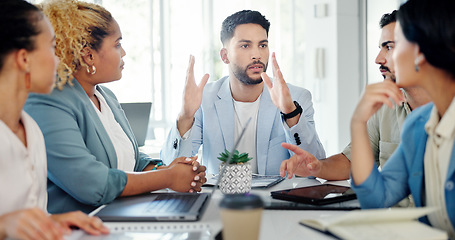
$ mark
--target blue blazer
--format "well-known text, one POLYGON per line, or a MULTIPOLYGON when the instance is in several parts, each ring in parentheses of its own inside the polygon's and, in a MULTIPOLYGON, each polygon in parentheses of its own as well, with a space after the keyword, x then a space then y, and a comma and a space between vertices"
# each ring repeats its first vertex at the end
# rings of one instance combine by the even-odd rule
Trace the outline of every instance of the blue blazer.
MULTIPOLYGON (((430 103, 413 111, 404 122, 400 145, 386 163, 380 173, 375 167, 366 181, 359 185, 356 185, 352 182, 353 187, 361 204, 362 208, 378 208, 391 207, 407 196, 411 193, 417 207, 425 206, 425 188, 430 186, 425 186, 424 172, 424 159, 427 140, 428 136, 425 130, 425 125, 429 118, 434 103, 430 103)), ((446 210, 453 226, 455 226, 455 191, 454 187, 455 177, 455 144, 454 144, 445 183, 445 196, 446 210)), ((426 217, 419 220, 429 223, 426 217)))
MULTIPOLYGON (((234 142, 234 106, 228 76, 219 80, 205 85, 201 106, 196 113, 190 137, 186 140, 182 140, 175 124, 170 132, 161 152, 161 158, 168 163, 178 156, 191 156, 196 155, 202 143, 203 149, 203 154, 202 164, 207 165, 207 173, 217 173, 220 162, 217 158, 220 152, 232 149, 234 142)), ((299 143, 299 147, 309 152, 319 159, 325 158, 325 152, 316 132, 313 118, 314 112, 311 99, 311 95, 308 90, 288 84, 292 98, 302 106, 303 110, 298 124, 289 129, 282 118, 279 110, 272 102, 269 92, 265 84, 259 106, 257 128, 257 154, 258 170, 259 174, 278 175, 281 162, 291 156, 291 152, 281 146, 282 141, 294 144, 299 143)))
MULTIPOLYGON (((97 207, 112 201, 122 193, 127 181, 126 173, 117 169, 117 156, 113 145, 93 106, 91 101, 79 83, 74 79, 74 86, 66 85, 62 91, 55 89, 50 95, 30 94, 24 109, 37 122, 43 133, 45 140, 48 163, 48 212, 53 213, 59 213, 78 210, 88 213, 97 207)), ((97 86, 97 90, 103 95, 112 111, 116 120, 125 132, 132 143, 134 148, 136 162, 135 171, 141 171, 152 159, 139 151, 135 138, 124 113, 113 93, 105 87, 97 86)))

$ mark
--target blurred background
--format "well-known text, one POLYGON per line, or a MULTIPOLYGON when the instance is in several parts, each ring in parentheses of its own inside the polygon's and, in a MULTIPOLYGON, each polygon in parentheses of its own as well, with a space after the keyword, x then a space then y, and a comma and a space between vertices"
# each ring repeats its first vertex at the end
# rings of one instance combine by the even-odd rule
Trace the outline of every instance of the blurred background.
MULTIPOLYGON (((382 77, 374 60, 379 50, 378 45, 380 35, 379 20, 382 15, 397 9, 403 0, 155 0, 86 0, 102 5, 110 11, 119 24, 123 35, 122 45, 126 52, 123 79, 105 85, 112 89, 121 102, 153 102, 146 141, 145 151, 155 157, 159 157, 159 151, 180 110, 187 66, 190 53, 196 57, 195 75, 198 82, 205 73, 210 73, 210 81, 214 81, 228 74, 226 65, 220 60, 219 53, 222 46, 219 37, 222 20, 238 10, 248 9, 260 11, 271 23, 269 35, 269 44, 270 52, 275 52, 286 82, 306 88, 312 92, 315 111, 316 128, 328 156, 339 152, 350 142, 349 129, 350 117, 366 83, 382 81, 382 77)), ((40 0, 31 0, 32 3, 40 3, 40 0)), ((271 75, 271 65, 267 73, 271 75)))

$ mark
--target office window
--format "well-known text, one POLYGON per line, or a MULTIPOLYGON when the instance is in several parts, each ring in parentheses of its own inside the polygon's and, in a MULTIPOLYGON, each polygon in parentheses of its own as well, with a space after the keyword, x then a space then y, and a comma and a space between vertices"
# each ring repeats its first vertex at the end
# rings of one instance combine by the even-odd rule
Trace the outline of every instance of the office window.
MULTIPOLYGON (((225 1, 193 0, 189 1, 179 0, 140 0, 129 2, 118 0, 103 0, 102 4, 111 12, 120 25, 123 35, 123 45, 127 53, 125 57, 125 68, 123 74, 123 78, 119 81, 107 84, 116 94, 121 102, 152 101, 153 105, 151 116, 149 138, 155 138, 155 145, 160 147, 180 111, 184 84, 190 53, 196 57, 195 70, 196 81, 200 80, 204 73, 210 73, 210 81, 214 81, 228 74, 226 65, 220 61, 219 52, 222 46, 219 37, 219 33, 222 21, 229 15, 239 10, 248 9, 258 10, 270 20, 271 26, 269 34, 270 50, 275 52, 286 80, 291 83, 302 86, 303 78, 302 65, 304 54, 303 4, 299 1, 261 0, 241 0, 225 1)), ((271 64, 267 73, 271 74, 271 64)))

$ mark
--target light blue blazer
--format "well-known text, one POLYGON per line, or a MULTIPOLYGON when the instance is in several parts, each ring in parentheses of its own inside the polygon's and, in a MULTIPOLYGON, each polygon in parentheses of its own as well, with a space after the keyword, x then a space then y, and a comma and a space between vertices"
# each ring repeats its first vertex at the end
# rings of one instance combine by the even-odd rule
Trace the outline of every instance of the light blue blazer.
MULTIPOLYGON (((228 76, 217 81, 207 84, 204 90, 202 104, 196 113, 190 137, 184 140, 180 136, 175 124, 170 132, 161 152, 161 158, 168 163, 178 156, 192 156, 196 154, 202 144, 202 164, 207 165, 207 173, 217 173, 220 162, 217 158, 224 149, 232 150, 234 143, 234 109, 228 76)), ((310 92, 305 89, 288 84, 292 98, 302 106, 303 110, 298 124, 289 129, 282 118, 279 110, 272 102, 269 92, 265 84, 259 106, 257 128, 257 156, 258 170, 259 174, 278 175, 281 162, 291 156, 291 152, 281 146, 282 141, 294 144, 300 143, 299 147, 309 152, 319 159, 325 158, 325 152, 316 132, 313 118, 314 112, 310 92)))
MULTIPOLYGON (((425 189, 432 186, 425 186, 424 165, 424 159, 427 140, 428 136, 425 130, 425 125, 429 118, 434 103, 430 103, 415 110, 408 116, 404 122, 400 145, 385 164, 380 173, 377 168, 373 168, 371 173, 367 180, 359 185, 355 185, 352 181, 352 186, 356 193, 362 208, 378 208, 391 207, 407 196, 411 193, 417 207, 426 206, 425 201, 425 189)), ((453 227, 455 226, 455 145, 454 145, 451 156, 445 184, 445 203, 447 212, 453 227)), ((428 224, 428 218, 419 219, 428 224)))
MULTIPOLYGON (((79 83, 74 79, 74 86, 66 85, 62 91, 55 89, 50 95, 30 94, 24 109, 37 122, 43 133, 45 140, 48 162, 48 212, 53 213, 59 213, 78 210, 88 213, 101 205, 111 202, 122 193, 127 181, 126 173, 117 169, 117 156, 113 145, 93 106, 91 101, 79 83)), ((133 145, 136 163, 135 170, 140 172, 151 161, 155 161, 139 151, 135 138, 123 111, 113 93, 105 87, 97 86, 97 90, 103 95, 112 111, 116 120, 125 132, 133 145)))

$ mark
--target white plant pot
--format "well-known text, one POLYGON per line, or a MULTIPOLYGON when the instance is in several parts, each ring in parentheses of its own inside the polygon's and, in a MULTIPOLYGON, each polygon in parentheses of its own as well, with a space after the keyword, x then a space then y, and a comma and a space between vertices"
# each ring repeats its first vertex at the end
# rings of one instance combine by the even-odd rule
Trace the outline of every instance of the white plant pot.
MULTIPOLYGON (((252 174, 252 170, 250 162, 245 162, 247 163, 230 164, 225 168, 224 173, 220 181, 219 186, 221 192, 225 194, 246 193, 251 190, 252 174)), ((219 168, 220 170, 224 167, 225 163, 221 163, 219 168)))

